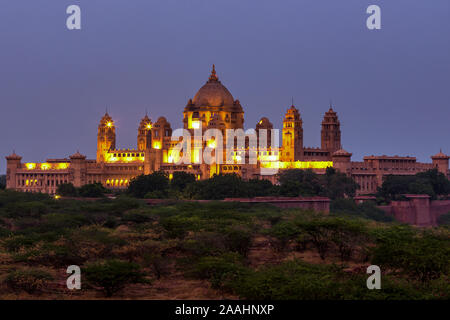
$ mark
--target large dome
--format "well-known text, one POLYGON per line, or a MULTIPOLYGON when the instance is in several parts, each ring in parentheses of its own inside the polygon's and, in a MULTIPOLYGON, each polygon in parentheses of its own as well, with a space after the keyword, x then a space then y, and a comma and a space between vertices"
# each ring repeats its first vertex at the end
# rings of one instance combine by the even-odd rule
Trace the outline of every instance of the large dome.
POLYGON ((215 69, 214 64, 213 66, 212 72, 207 83, 203 86, 199 90, 194 97, 192 103, 197 106, 209 106, 213 107, 228 106, 232 106, 234 103, 234 98, 228 90, 218 79, 215 69))

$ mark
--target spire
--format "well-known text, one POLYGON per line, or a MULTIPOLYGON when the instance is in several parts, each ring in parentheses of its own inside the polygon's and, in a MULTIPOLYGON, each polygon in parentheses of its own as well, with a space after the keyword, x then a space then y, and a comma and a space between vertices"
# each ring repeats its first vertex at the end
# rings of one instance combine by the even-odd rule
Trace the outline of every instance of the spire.
POLYGON ((294 106, 294 97, 292 97, 292 102, 291 106, 294 106))
POLYGON ((212 81, 218 81, 218 77, 216 73, 215 66, 215 64, 213 64, 211 74, 209 78, 210 83, 212 81))
POLYGON ((333 110, 333 106, 332 99, 330 99, 330 109, 328 109, 332 111, 333 110))

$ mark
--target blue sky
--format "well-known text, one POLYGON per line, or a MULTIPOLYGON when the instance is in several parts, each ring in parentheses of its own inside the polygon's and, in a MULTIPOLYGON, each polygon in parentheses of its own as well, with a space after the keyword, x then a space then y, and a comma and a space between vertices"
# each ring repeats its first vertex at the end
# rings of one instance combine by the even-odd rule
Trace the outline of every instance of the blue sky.
POLYGON ((221 0, 38 0, 2 0, 0 15, 0 141, 0 173, 7 169, 4 157, 14 149, 28 162, 40 162, 49 157, 65 157, 79 150, 91 158, 95 157, 97 125, 107 106, 117 125, 117 147, 132 147, 136 145, 137 126, 147 110, 153 120, 165 115, 174 129, 181 127, 182 111, 187 102, 206 81, 213 63, 222 82, 244 107, 246 127, 253 127, 262 116, 267 116, 279 128, 292 96, 303 117, 305 146, 320 146, 320 123, 331 98, 342 124, 342 140, 344 148, 353 153, 353 160, 360 160, 365 154, 415 155, 421 161, 426 161, 441 148, 450 154, 450 0, 399 0, 395 1, 359 0, 221 0), (82 12, 82 31, 69 31, 66 27, 66 8, 72 4, 80 5, 82 12), (371 4, 380 5, 382 12, 382 30, 371 31, 366 28, 366 8, 371 4))

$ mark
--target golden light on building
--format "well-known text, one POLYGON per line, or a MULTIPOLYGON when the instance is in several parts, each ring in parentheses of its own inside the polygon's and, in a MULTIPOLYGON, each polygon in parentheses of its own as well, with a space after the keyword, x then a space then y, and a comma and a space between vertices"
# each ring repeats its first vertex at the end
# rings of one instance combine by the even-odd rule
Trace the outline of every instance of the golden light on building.
POLYGON ((275 161, 271 162, 261 162, 260 164, 262 168, 279 169, 325 169, 329 167, 333 167, 333 162, 331 161, 302 161, 288 162, 275 161))
POLYGON ((169 180, 172 180, 173 179, 173 175, 171 172, 169 175, 169 180))
POLYGON ((149 130, 152 129, 152 125, 150 124, 151 123, 147 124, 146 128, 149 130))
POLYGON ((47 170, 51 169, 51 165, 48 163, 42 163, 40 166, 41 170, 47 170))
POLYGON ((112 127, 112 122, 107 122, 107 127, 112 127))
POLYGON ((192 130, 193 129, 200 129, 201 126, 201 122, 198 120, 193 120, 191 123, 192 130))
POLYGON ((69 163, 58 163, 56 167, 56 168, 60 170, 64 170, 68 168, 69 167, 69 163))
POLYGON ((154 141, 153 144, 153 148, 156 149, 161 149, 162 145, 161 147, 161 142, 159 141, 154 141))
POLYGON ((25 165, 28 170, 34 170, 36 167, 36 163, 26 163, 25 165))
POLYGON ((216 148, 216 141, 214 139, 210 139, 212 140, 209 140, 207 146, 208 144, 208 147, 213 149, 216 148))

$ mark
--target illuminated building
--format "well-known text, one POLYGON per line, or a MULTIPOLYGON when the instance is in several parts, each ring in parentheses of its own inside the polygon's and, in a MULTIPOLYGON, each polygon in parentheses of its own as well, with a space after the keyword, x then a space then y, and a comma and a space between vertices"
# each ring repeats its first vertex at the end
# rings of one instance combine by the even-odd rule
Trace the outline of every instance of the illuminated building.
POLYGON ((48 159, 45 163, 21 162, 22 158, 14 153, 7 157, 7 188, 21 191, 50 193, 54 194, 60 184, 71 183, 77 187, 91 183, 101 183, 106 187, 112 189, 125 189, 134 177, 160 170, 167 172, 169 178, 173 177, 173 172, 182 171, 191 173, 199 180, 208 178, 217 173, 236 173, 244 179, 269 179, 276 184, 278 175, 262 174, 267 170, 284 170, 292 168, 303 169, 311 169, 322 175, 331 166, 355 179, 360 186, 359 194, 373 194, 382 183, 383 177, 389 174, 411 175, 434 168, 449 176, 449 157, 441 152, 432 157, 432 163, 418 163, 414 157, 365 156, 362 162, 351 161, 352 154, 342 149, 340 121, 332 106, 325 112, 321 126, 321 148, 305 147, 303 141, 303 122, 299 110, 293 105, 288 108, 285 114, 281 131, 281 147, 270 134, 264 135, 265 130, 272 130, 273 126, 267 117, 262 117, 255 127, 253 145, 251 137, 247 137, 242 147, 235 147, 231 150, 226 150, 226 130, 231 129, 237 130, 244 129, 244 109, 221 82, 213 65, 211 76, 184 108, 182 121, 184 129, 191 134, 189 164, 177 164, 178 160, 186 154, 178 153, 174 148, 180 141, 172 141, 172 129, 170 123, 162 116, 155 123, 145 114, 138 127, 136 148, 118 149, 116 145, 116 123, 107 112, 101 119, 98 126, 96 159, 90 160, 78 152, 66 159, 48 159), (210 164, 201 161, 203 152, 208 147, 214 156, 226 155, 228 151, 232 156, 232 163, 210 164), (203 133, 210 129, 215 129, 221 133, 222 137, 203 139, 203 133), (250 154, 255 155, 255 163, 250 162, 250 154), (200 131, 200 138, 196 138, 195 131, 200 131), (266 144, 261 147, 261 142, 267 140, 266 144))

